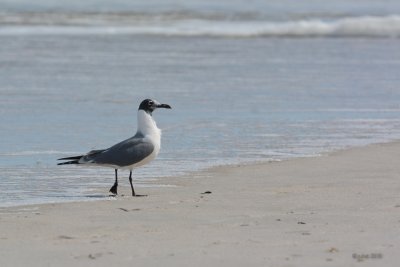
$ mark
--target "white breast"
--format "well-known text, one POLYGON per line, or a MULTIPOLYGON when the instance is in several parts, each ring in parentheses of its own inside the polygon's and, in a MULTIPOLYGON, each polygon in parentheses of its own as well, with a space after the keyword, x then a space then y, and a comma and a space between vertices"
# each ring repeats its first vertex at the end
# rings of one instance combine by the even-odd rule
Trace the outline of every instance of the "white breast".
POLYGON ((126 166, 122 169, 128 169, 132 170, 133 168, 141 166, 146 164, 155 159, 158 154, 160 150, 161 144, 161 130, 157 126, 151 115, 147 114, 144 110, 138 110, 138 132, 144 135, 144 140, 153 144, 154 148, 153 152, 147 157, 143 160, 135 164, 128 166, 126 166))

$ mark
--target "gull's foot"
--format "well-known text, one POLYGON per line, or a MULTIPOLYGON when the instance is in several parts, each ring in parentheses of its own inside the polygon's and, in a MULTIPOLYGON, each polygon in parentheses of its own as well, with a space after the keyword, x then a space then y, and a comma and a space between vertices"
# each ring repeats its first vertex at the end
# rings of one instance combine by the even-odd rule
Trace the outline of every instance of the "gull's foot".
POLYGON ((115 195, 119 194, 117 193, 117 189, 118 185, 114 184, 110 189, 109 192, 110 192, 115 195))
POLYGON ((134 194, 136 195, 132 195, 132 197, 146 197, 149 195, 144 195, 134 194))

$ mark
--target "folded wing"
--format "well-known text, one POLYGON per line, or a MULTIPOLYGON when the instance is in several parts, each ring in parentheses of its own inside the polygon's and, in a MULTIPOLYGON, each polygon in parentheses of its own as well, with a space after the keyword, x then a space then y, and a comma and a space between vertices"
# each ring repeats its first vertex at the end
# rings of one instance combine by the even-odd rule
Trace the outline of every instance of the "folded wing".
POLYGON ((80 158, 79 161, 80 164, 91 164, 89 163, 104 165, 111 165, 123 167, 132 165, 137 163, 141 161, 150 155, 154 151, 154 146, 150 142, 146 142, 144 138, 132 137, 113 146, 108 149, 104 150, 98 150, 92 151, 80 158))

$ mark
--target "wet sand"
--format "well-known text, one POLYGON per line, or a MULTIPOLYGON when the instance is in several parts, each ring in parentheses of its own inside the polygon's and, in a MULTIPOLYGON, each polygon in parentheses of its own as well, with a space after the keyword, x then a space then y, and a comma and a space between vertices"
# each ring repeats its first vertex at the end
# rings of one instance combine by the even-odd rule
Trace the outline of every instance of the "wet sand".
MULTIPOLYGON (((137 188, 137 193, 149 196, 137 198, 121 196, 111 200, 56 204, 35 205, 0 209, 0 266, 245 266, 397 266, 400 261, 400 179, 400 143, 396 142, 346 150, 314 158, 305 158, 243 166, 226 166, 181 177, 164 178, 160 183, 176 185, 173 187, 137 188)), ((122 194, 129 195, 128 181, 120 181, 126 186, 119 188, 122 194)))

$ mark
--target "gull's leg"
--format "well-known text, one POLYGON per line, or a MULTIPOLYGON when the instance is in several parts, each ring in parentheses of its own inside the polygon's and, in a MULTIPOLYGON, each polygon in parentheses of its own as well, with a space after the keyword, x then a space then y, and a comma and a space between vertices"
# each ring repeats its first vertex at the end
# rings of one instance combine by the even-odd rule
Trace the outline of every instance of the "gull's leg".
POLYGON ((144 197, 148 195, 141 195, 135 194, 135 192, 132 181, 132 169, 130 172, 129 179, 131 187, 132 192, 132 196, 137 197, 144 197))
POLYGON ((132 196, 136 196, 132 182, 132 170, 130 171, 129 180, 132 192, 132 196))
POLYGON ((109 191, 113 194, 117 195, 118 179, 117 175, 118 169, 115 169, 115 182, 113 186, 111 187, 109 191))

